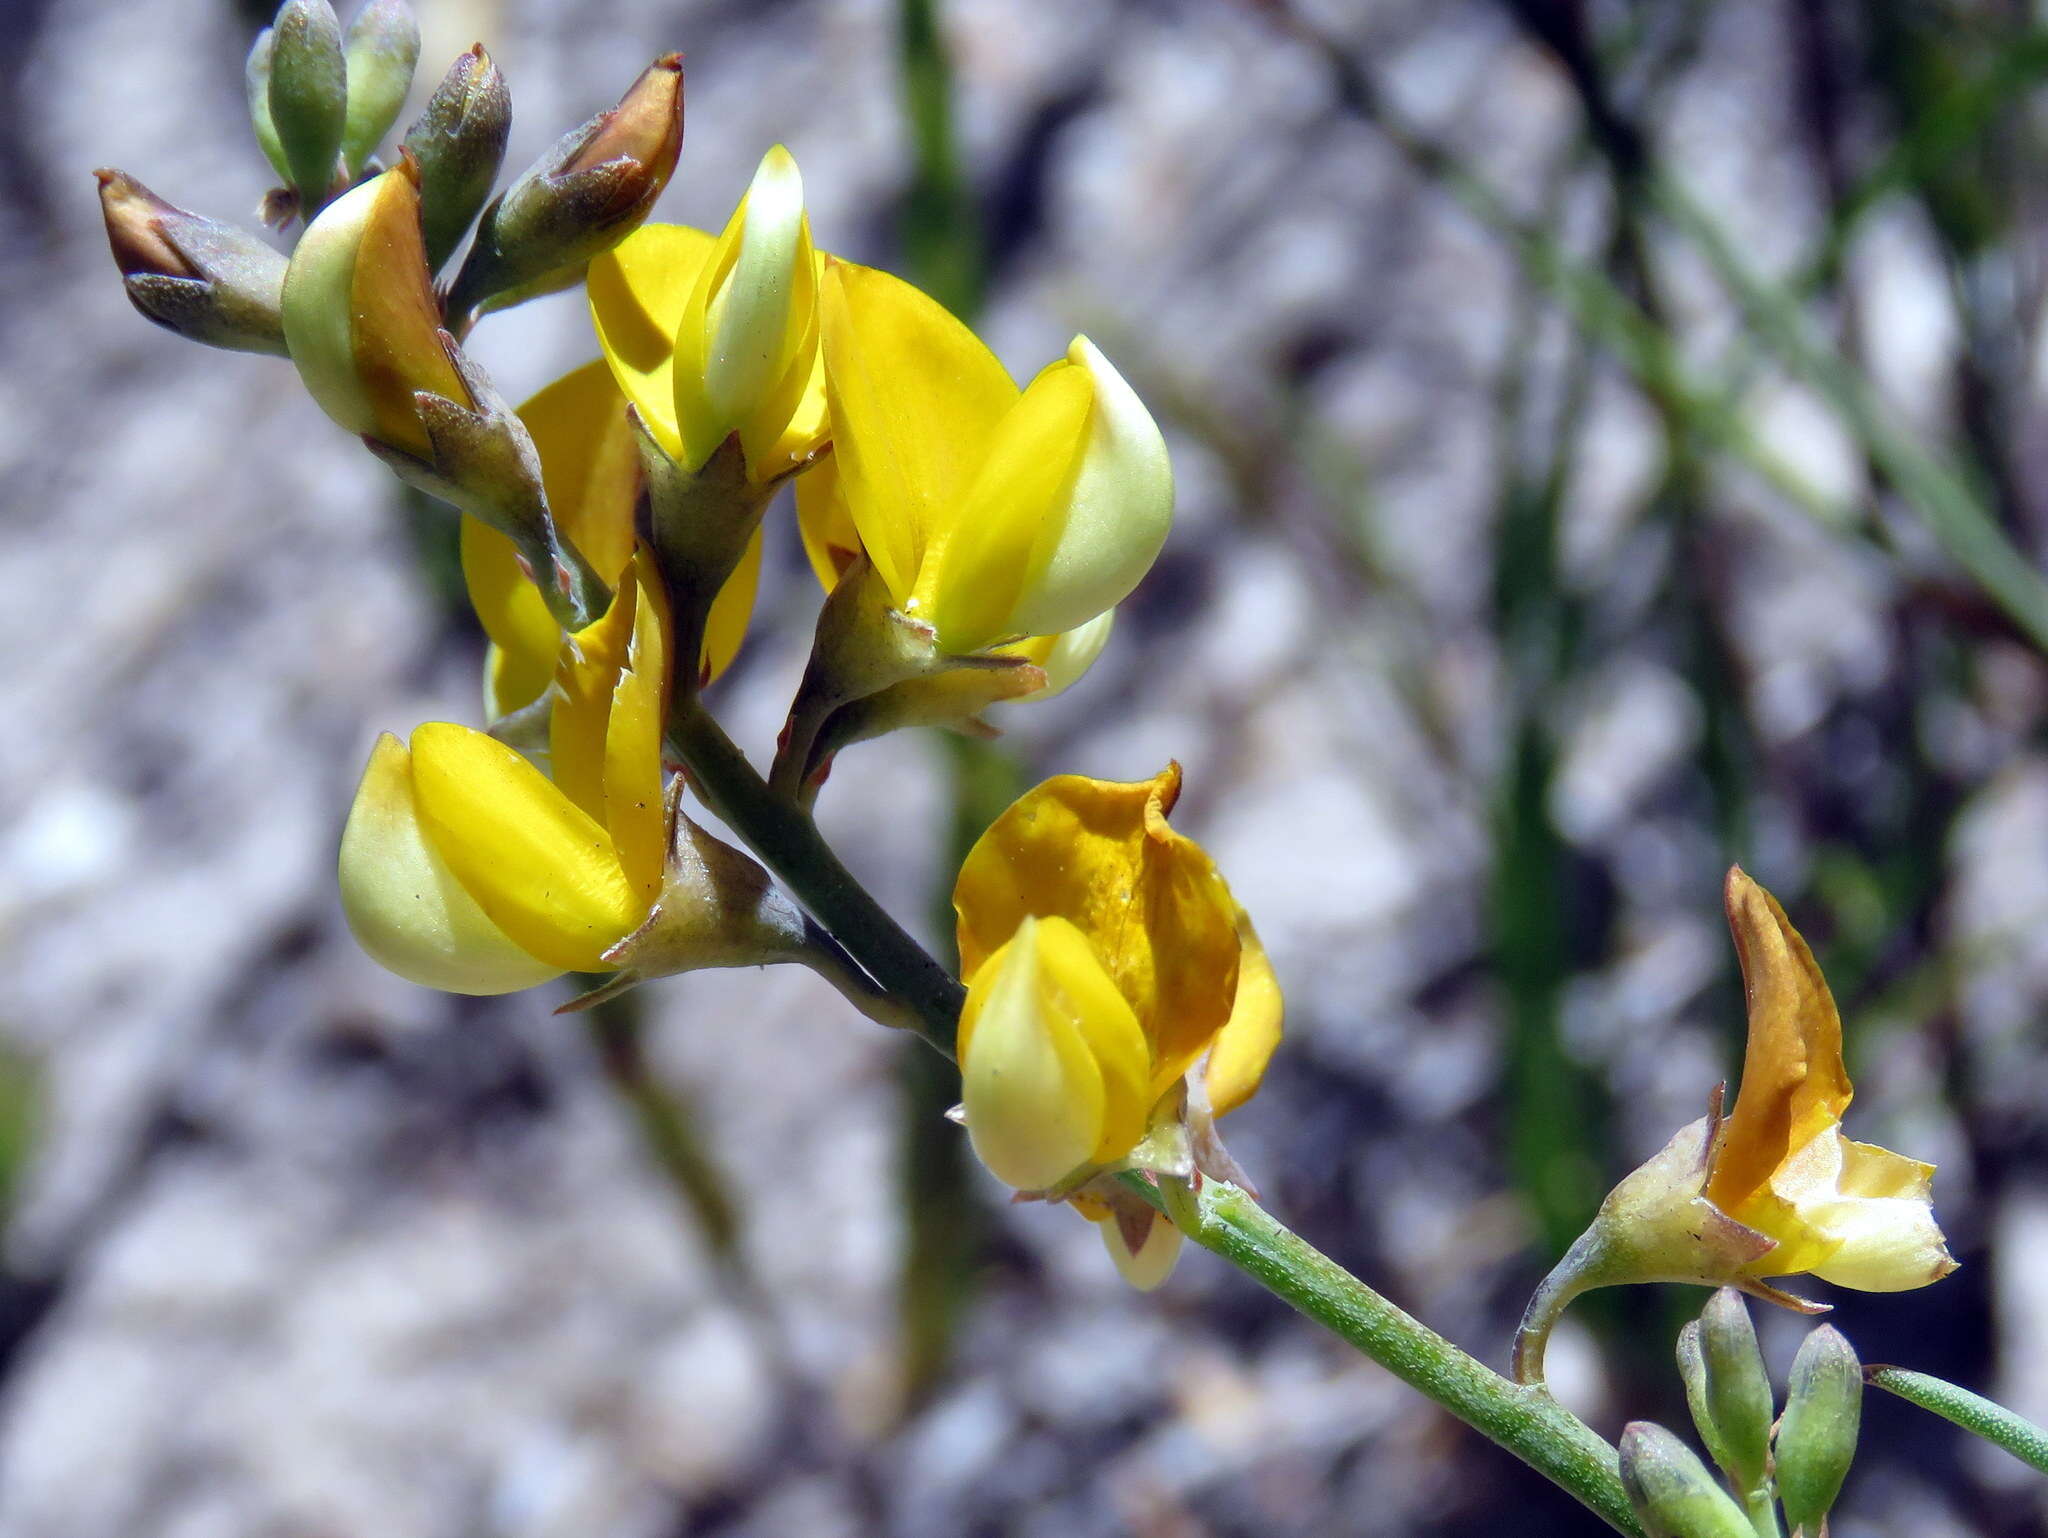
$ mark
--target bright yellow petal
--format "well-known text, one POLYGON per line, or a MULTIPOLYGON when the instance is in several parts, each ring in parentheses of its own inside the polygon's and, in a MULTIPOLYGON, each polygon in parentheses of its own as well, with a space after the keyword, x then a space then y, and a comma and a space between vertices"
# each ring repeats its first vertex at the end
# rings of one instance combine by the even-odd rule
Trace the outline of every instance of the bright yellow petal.
POLYGON ((1743 972, 1749 1017, 1749 1034, 1737 1101, 1721 1134, 1706 1196, 1733 1216, 1751 1194, 1764 1188, 1782 1161, 1839 1122, 1853 1094, 1843 1061, 1840 1020, 1828 989, 1809 950, 1775 899, 1738 867, 1730 870, 1724 897, 1743 972))
POLYGON ((1241 948, 1237 988, 1230 1017, 1211 1047, 1205 1078, 1212 1113, 1219 1118, 1247 1102, 1259 1087, 1268 1064, 1282 1037, 1284 1005, 1277 977, 1247 913, 1240 905, 1235 911, 1241 948))
POLYGON ((606 359, 617 382, 663 448, 679 458, 684 450, 676 417, 672 359, 678 326, 715 239, 708 233, 679 225, 647 224, 590 263, 586 283, 593 320, 606 359))
POLYGON ((514 750, 481 733, 449 723, 427 723, 412 733, 412 770, 421 826, 435 850, 488 917, 523 950, 562 970, 603 970, 602 953, 638 925, 646 906, 622 872, 609 834, 514 750))
POLYGON ((795 493, 799 528, 806 554, 816 576, 828 594, 863 550, 840 484, 836 455, 827 454, 796 480, 795 493))
POLYGON ((493 650, 485 670, 489 719, 493 721, 538 699, 552 681, 562 632, 527 574, 510 539, 471 517, 460 520, 461 563, 469 598, 493 650))
POLYGON ((555 786, 575 805, 600 822, 605 818, 606 745, 614 692, 621 672, 627 665, 640 593, 636 582, 622 581, 607 612, 560 648, 554 683, 554 698, 549 717, 549 774, 555 786))
POLYGON ((614 687, 605 735, 603 780, 605 819, 626 876, 650 907, 660 893, 666 852, 662 775, 663 737, 669 691, 668 618, 649 553, 643 548, 632 568, 632 584, 637 593, 628 657, 614 687))
POLYGON ((1081 458, 1094 385, 1085 371, 1061 362, 1042 372, 1000 422, 981 467, 953 517, 931 534, 916 593, 943 649, 964 654, 1024 632, 1013 618, 1020 599, 1045 565, 1066 516, 1072 480, 1081 458))
POLYGON ((619 581, 635 546, 634 515, 641 479, 638 451, 626 414, 627 400, 602 358, 579 367, 535 394, 519 408, 519 416, 530 432, 541 461, 544 486, 556 523, 607 583, 619 581))
POLYGON ((1066 775, 1043 782, 1003 813, 969 852, 954 892, 963 975, 971 982, 992 952, 1007 941, 1027 917, 1064 916, 1084 934, 1140 1022, 1153 1051, 1155 1093, 1182 1075, 1228 1021, 1237 985, 1240 949, 1234 904, 1205 851, 1167 826, 1166 816, 1179 792, 1179 767, 1171 765, 1152 781, 1126 785, 1066 775))
POLYGON ((562 971, 523 950, 483 912, 422 832, 408 751, 396 738, 386 733, 377 741, 357 791, 341 841, 338 870, 342 906, 352 933, 369 956, 395 974, 427 987, 464 994, 494 994, 532 987, 562 971))
POLYGON ((1104 1127, 1104 1080, 1075 1022, 1063 1013, 1045 1009, 1033 926, 1027 923, 970 987, 960 1024, 959 1046, 965 1114, 970 1138, 978 1157, 1002 1181, 1024 1191, 1050 1188, 1091 1159, 1104 1127))
POLYGON ((997 426, 1019 393, 1002 366, 972 332, 927 295, 884 272, 835 261, 826 268, 821 305, 821 336, 832 414, 834 453, 851 517, 885 585, 898 605, 909 601, 928 544, 955 513, 985 458, 997 426))
POLYGON ((758 525, 740 561, 714 600, 707 617, 705 642, 702 654, 701 681, 707 684, 724 673, 738 654, 747 633, 757 593, 763 557, 763 527, 758 525))

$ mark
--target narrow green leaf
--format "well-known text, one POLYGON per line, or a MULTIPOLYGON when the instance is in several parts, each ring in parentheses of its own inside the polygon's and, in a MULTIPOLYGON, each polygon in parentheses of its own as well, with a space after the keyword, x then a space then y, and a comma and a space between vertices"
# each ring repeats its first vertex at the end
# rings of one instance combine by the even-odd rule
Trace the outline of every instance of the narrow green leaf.
POLYGON ((1891 1366, 1874 1366, 1866 1369, 1865 1381, 1905 1399, 1997 1445, 2042 1473, 2048 1473, 2048 1431, 1982 1396, 1930 1375, 1891 1366))

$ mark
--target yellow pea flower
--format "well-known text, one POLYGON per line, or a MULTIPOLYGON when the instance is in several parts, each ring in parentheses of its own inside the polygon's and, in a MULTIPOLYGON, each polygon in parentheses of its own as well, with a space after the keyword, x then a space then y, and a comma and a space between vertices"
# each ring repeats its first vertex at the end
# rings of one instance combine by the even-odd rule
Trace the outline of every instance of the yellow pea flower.
POLYGON ((1658 1281, 1730 1286, 1804 1312, 1825 1310, 1770 1285, 1766 1279, 1805 1274, 1861 1291, 1918 1289, 1955 1269, 1931 1209, 1931 1165, 1844 1136, 1841 1122, 1854 1093, 1844 1065, 1840 1016, 1809 949, 1774 898, 1738 867, 1726 879, 1725 902, 1745 981, 1750 1030, 1735 1110, 1723 1118, 1718 1090, 1708 1116, 1689 1125, 1610 1193, 1593 1221, 1531 1300, 1515 1348, 1515 1375, 1523 1382, 1541 1381, 1543 1349, 1553 1324, 1576 1295, 1598 1287, 1658 1281))
POLYGON ((1724 896, 1743 971, 1749 1009, 1749 1033, 1738 1098, 1712 1140, 1704 1198, 1727 1216, 1771 1240, 1772 1247, 1745 1267, 1746 1276, 1769 1277, 1806 1273, 1860 1291, 1897 1291, 1922 1287, 1955 1269, 1931 1210, 1932 1166, 1842 1135, 1841 1120, 1854 1094, 1844 1065, 1840 1016, 1808 947, 1769 893, 1737 867, 1729 872, 1724 896))
POLYGON ((483 995, 528 987, 565 971, 606 971, 606 952, 640 926, 661 892, 665 852, 661 737, 668 692, 667 616, 645 552, 641 553, 605 616, 562 646, 551 723, 552 779, 503 742, 457 724, 431 722, 414 730, 409 749, 387 734, 374 749, 344 831, 338 864, 343 908, 353 932, 371 957, 407 979, 448 991, 483 995))
POLYGON ((1111 608, 1132 590, 1158 554, 1170 523, 1174 491, 1164 441, 1140 400, 1097 348, 1080 336, 1021 393, 989 349, 943 307, 908 283, 872 269, 830 261, 822 281, 821 340, 831 412, 834 459, 850 522, 898 609, 933 626, 941 649, 966 654, 999 642, 1072 630, 1111 608))
POLYGON ((586 288, 605 359, 657 442, 684 467, 699 469, 730 435, 738 433, 751 481, 764 484, 806 462, 828 436, 824 381, 818 357, 818 288, 821 259, 811 239, 798 167, 779 144, 765 155, 746 194, 719 235, 677 225, 646 225, 590 264, 586 288))
MULTIPOLYGON (((1149 781, 1125 784, 1061 775, 1027 793, 991 825, 964 862, 955 892, 962 974, 968 989, 958 1040, 967 1128, 977 1154, 997 1177, 1027 1192, 1069 1188, 1131 1156, 1191 1071, 1207 1057, 1199 1089, 1215 1116, 1235 1109, 1254 1094, 1281 1033, 1282 1000, 1263 948, 1208 854, 1166 823, 1181 786, 1177 764, 1149 781)), ((1142 1257, 1150 1242, 1148 1227, 1124 1237, 1100 1197, 1075 1202, 1100 1222, 1120 1263, 1142 1257)))
MULTIPOLYGON (((540 457, 543 484, 557 525, 607 584, 619 585, 635 550, 634 516, 643 473, 625 412, 626 400, 603 360, 594 360, 541 390, 518 409, 540 457)), ((475 519, 464 519, 461 532, 462 567, 471 601, 491 645, 485 677, 486 716, 493 721, 540 699, 554 679, 563 636, 510 539, 475 519)), ((758 529, 740 564, 712 604, 699 668, 706 683, 729 667, 744 638, 758 586, 763 547, 758 529)))

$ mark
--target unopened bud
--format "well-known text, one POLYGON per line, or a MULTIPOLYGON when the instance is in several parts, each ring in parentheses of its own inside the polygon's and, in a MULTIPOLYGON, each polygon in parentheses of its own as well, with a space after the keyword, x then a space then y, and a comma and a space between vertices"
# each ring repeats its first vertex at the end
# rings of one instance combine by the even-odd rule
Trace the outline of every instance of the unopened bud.
POLYGON ((252 127, 262 151, 278 177, 288 184, 291 180, 291 170, 272 118, 269 98, 274 32, 273 28, 264 28, 255 39, 245 65, 245 84, 252 127))
POLYGON ((351 176, 359 173, 395 122, 411 85, 420 50, 419 25, 406 0, 369 0, 351 21, 346 40, 346 115, 340 151, 351 176))
POLYGON ((683 74, 680 55, 669 54, 651 64, 616 106, 563 137, 485 212, 475 245, 455 284, 450 313, 505 306, 577 281, 591 258, 612 247, 643 222, 674 170, 682 139, 683 74))
POLYGON ((1785 1516, 1793 1534, 1814 1538, 1838 1495, 1854 1457, 1858 1440, 1863 1379, 1858 1357, 1847 1339, 1831 1326, 1823 1325, 1810 1333, 1797 1354, 1791 1372, 1786 1408, 1779 1428, 1776 1446, 1777 1485, 1785 1516))
POLYGON ((1712 1449, 1727 1475, 1744 1491, 1755 1490, 1763 1480, 1768 1462, 1770 1429, 1774 1413, 1773 1394, 1758 1341, 1743 1297, 1731 1287, 1715 1291, 1701 1315, 1699 1337, 1705 1373, 1706 1404, 1721 1445, 1712 1449))
POLYGON ((441 339, 441 323, 420 238, 417 168, 406 160, 339 198, 308 227, 291 259, 283 287, 283 328, 291 355, 309 392, 329 415, 348 430, 414 456, 427 457, 432 451, 416 397, 423 392, 468 406, 471 399, 441 339))
POLYGON ((104 168, 96 172, 110 246, 132 303, 146 318, 194 340, 229 349, 283 354, 286 350, 280 311, 286 259, 254 234, 176 208, 124 173, 104 168))
POLYGON ((1692 1451, 1671 1432, 1656 1424, 1638 1421, 1626 1426, 1619 1447, 1619 1474, 1626 1493, 1649 1538, 1756 1538, 1752 1524, 1692 1451))
POLYGON ((480 44, 455 60, 418 119, 408 128, 403 146, 416 160, 420 169, 423 238, 429 267, 437 272, 455 250, 491 194, 504 154, 511 123, 511 104, 504 78, 480 44))
POLYGON ((274 21, 270 50, 268 104, 271 121, 300 203, 300 214, 310 222, 335 181, 348 110, 347 70, 341 28, 328 0, 287 0, 274 21))

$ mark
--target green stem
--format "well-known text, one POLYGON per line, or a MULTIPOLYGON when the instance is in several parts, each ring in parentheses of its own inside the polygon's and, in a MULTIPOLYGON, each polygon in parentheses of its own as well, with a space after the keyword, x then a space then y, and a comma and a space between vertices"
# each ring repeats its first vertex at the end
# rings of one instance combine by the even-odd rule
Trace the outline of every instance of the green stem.
POLYGON ((2048 1473, 2048 1431, 1988 1399, 1933 1376, 1892 1366, 1876 1365, 1865 1369, 1865 1381, 1911 1402, 1999 1446, 2041 1472, 2048 1473))
POLYGON ((686 767, 692 787, 714 813, 776 874, 810 913, 859 963, 876 983, 906 1006, 919 1034, 949 1058, 954 1056, 954 1039, 965 990, 869 894, 839 860, 806 811, 775 794, 696 698, 680 699, 669 723, 669 744, 686 767))
POLYGON ((1783 1538, 1773 1487, 1767 1483, 1744 1495, 1743 1502, 1746 1514, 1758 1538, 1783 1538))
POLYGON ((1541 1387, 1521 1387, 1494 1372, 1360 1281, 1284 1226, 1238 1186, 1208 1181, 1197 1194, 1162 1190, 1141 1177, 1127 1176, 1124 1184, 1169 1214, 1188 1237, 1226 1260, 1567 1491, 1623 1534, 1641 1535, 1619 1478, 1617 1452, 1541 1387))

